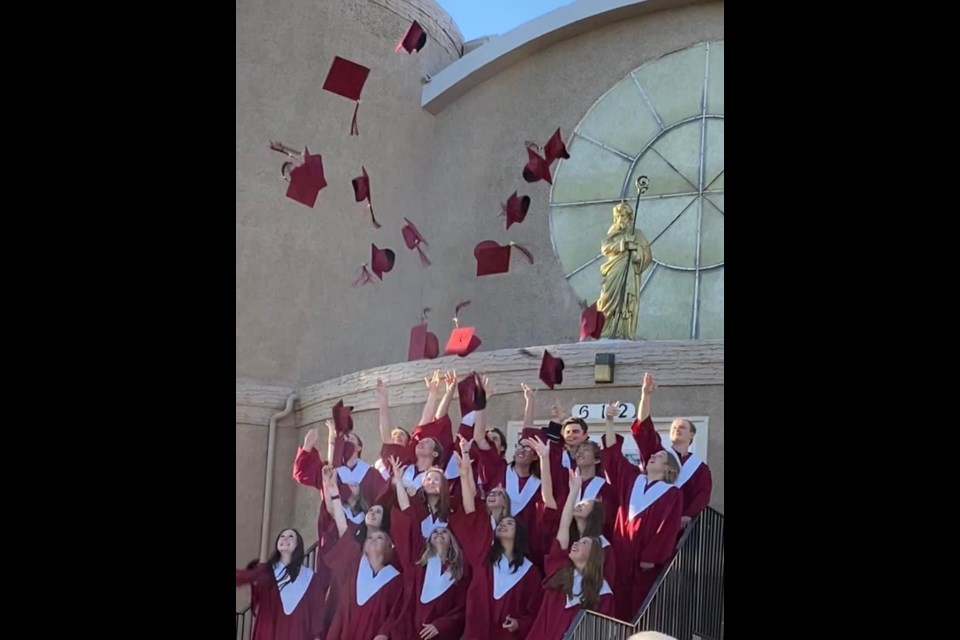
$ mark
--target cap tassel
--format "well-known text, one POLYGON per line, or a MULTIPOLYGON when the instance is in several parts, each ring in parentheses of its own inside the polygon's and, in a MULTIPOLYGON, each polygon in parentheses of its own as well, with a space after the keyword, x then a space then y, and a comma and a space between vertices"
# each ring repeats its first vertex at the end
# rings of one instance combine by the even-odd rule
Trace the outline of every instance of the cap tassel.
POLYGON ((359 131, 358 127, 357 120, 358 109, 360 105, 359 99, 356 103, 355 108, 352 119, 351 125, 350 136, 359 135, 359 131))
POLYGON ((359 275, 354 279, 353 283, 353 287, 357 287, 362 286, 373 281, 372 276, 368 269, 368 264, 363 264, 359 275))
POLYGON ((428 258, 424 252, 420 247, 418 242, 416 249, 419 255, 421 263, 424 267, 432 265, 428 258))
POLYGON ((514 247, 520 251, 526 258, 530 264, 534 264, 534 258, 531 252, 526 248, 514 242, 509 242, 510 246, 514 247))
POLYGON ((379 229, 382 225, 376 220, 372 206, 372 202, 368 199, 368 207, 371 217, 371 221, 375 229, 379 229))
POLYGON ((455 315, 453 319, 455 326, 459 329, 459 319, 460 311, 464 308, 470 304, 470 300, 465 300, 458 303, 455 308, 455 315))

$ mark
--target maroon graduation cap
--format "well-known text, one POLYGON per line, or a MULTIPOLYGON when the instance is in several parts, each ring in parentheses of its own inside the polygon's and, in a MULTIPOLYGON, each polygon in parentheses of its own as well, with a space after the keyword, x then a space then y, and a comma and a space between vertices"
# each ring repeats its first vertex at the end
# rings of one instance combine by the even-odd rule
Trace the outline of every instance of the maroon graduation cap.
POLYGON ((409 54, 422 50, 427 41, 427 33, 417 21, 413 21, 405 34, 396 47, 396 51, 404 50, 409 54))
POLYGON ((321 155, 311 155, 305 146, 302 154, 278 142, 271 141, 270 149, 283 153, 293 159, 293 162, 284 163, 281 172, 284 177, 290 181, 285 196, 311 208, 314 207, 319 193, 327 184, 324 173, 321 155))
POLYGON ((476 276, 480 276, 504 273, 509 272, 511 249, 516 247, 532 265, 534 261, 532 253, 524 247, 513 242, 503 245, 491 240, 479 242, 475 247, 474 254, 477 261, 477 267, 476 276))
POLYGON ((552 185, 552 178, 550 172, 549 162, 538 154, 534 149, 532 143, 528 143, 528 161, 523 170, 522 175, 526 182, 532 183, 543 180, 552 185))
POLYGON ((354 190, 356 202, 360 202, 367 201, 367 207, 370 213, 373 226, 376 230, 382 227, 375 218, 372 206, 370 184, 369 176, 362 165, 362 175, 357 177, 352 180, 352 185, 354 190))
POLYGON ((408 219, 404 217, 405 224, 401 230, 404 241, 408 249, 415 250, 418 252, 422 266, 430 266, 430 262, 420 245, 428 246, 428 244, 414 224, 408 219))
POLYGON ((548 351, 544 350, 543 356, 539 373, 540 380, 549 388, 553 390, 555 385, 562 384, 562 374, 564 367, 564 361, 551 355, 548 351))
POLYGON ((477 349, 481 344, 481 340, 476 336, 474 327, 459 327, 459 316, 461 309, 469 305, 470 301, 466 300, 458 303, 455 309, 454 323, 455 327, 450 336, 446 345, 444 355, 457 355, 461 357, 465 357, 477 349))
POLYGON ((561 136, 559 127, 551 137, 544 148, 544 157, 548 165, 558 158, 569 159, 570 157, 561 136))
POLYGON ((580 341, 584 341, 587 337, 591 337, 596 340, 600 339, 605 322, 605 314, 599 311, 596 302, 589 306, 583 301, 581 304, 583 310, 581 318, 580 329, 580 341))
POLYGON ((395 253, 389 249, 380 249, 375 244, 371 244, 371 260, 370 267, 373 273, 382 281, 383 274, 391 271, 395 262, 395 253))
POLYGON ((356 102, 355 108, 351 125, 350 135, 358 135, 357 116, 362 89, 369 74, 370 69, 349 60, 336 56, 334 59, 322 88, 328 91, 356 102))
POLYGON ((355 447, 352 442, 346 441, 345 434, 353 431, 353 423, 351 414, 353 406, 345 406, 341 398, 333 408, 332 413, 336 436, 334 444, 334 450, 332 463, 336 466, 342 466, 352 455, 355 447))
POLYGON ((436 335, 428 331, 427 317, 430 310, 429 308, 425 308, 422 313, 420 323, 411 329, 409 346, 408 351, 408 361, 413 361, 423 359, 433 359, 439 356, 439 348, 438 339, 436 335))
POLYGON ((531 200, 529 196, 525 196, 519 197, 516 191, 509 198, 506 203, 501 205, 502 211, 500 215, 506 218, 506 228, 509 229, 514 223, 522 223, 526 216, 530 206, 531 200))

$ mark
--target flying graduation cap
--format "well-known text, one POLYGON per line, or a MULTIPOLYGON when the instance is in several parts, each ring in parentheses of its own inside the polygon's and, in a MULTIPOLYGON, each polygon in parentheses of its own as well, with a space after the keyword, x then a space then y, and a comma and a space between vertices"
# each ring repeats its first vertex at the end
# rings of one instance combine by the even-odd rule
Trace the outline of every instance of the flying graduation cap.
POLYGON ((336 56, 334 59, 322 88, 330 92, 356 102, 351 125, 350 135, 359 135, 357 116, 362 89, 369 74, 370 69, 352 61, 336 56))

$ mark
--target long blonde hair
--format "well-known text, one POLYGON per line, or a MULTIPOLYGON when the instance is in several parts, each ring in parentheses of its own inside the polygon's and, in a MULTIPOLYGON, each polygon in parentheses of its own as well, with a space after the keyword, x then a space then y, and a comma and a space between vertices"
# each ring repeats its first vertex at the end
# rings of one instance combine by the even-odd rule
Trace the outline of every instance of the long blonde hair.
POLYGON ((419 560, 416 564, 425 567, 430 558, 437 557, 440 559, 442 564, 446 566, 455 582, 460 580, 463 575, 464 567, 464 562, 462 550, 456 538, 451 530, 447 527, 437 527, 431 534, 430 539, 428 539, 425 551, 419 560), (444 557, 438 556, 432 543, 433 533, 442 528, 446 530, 450 537, 450 545, 444 557))

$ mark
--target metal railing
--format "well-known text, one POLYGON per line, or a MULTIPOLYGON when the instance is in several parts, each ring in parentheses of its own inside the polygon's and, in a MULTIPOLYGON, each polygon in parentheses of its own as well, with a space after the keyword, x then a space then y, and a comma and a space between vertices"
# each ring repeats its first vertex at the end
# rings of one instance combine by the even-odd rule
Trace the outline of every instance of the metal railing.
POLYGON ((584 610, 579 612, 564 636, 564 640, 626 640, 631 634, 646 630, 655 630, 672 636, 680 640, 723 640, 724 596, 724 523, 722 514, 708 507, 693 520, 679 540, 676 554, 661 572, 632 622, 626 622, 584 610))
MULTIPOLYGON (((254 622, 254 613, 249 605, 240 611, 236 612, 236 631, 235 640, 249 640, 252 633, 254 622)), ((315 543, 306 550, 305 557, 305 565, 312 569, 316 569, 318 543, 315 543)))

